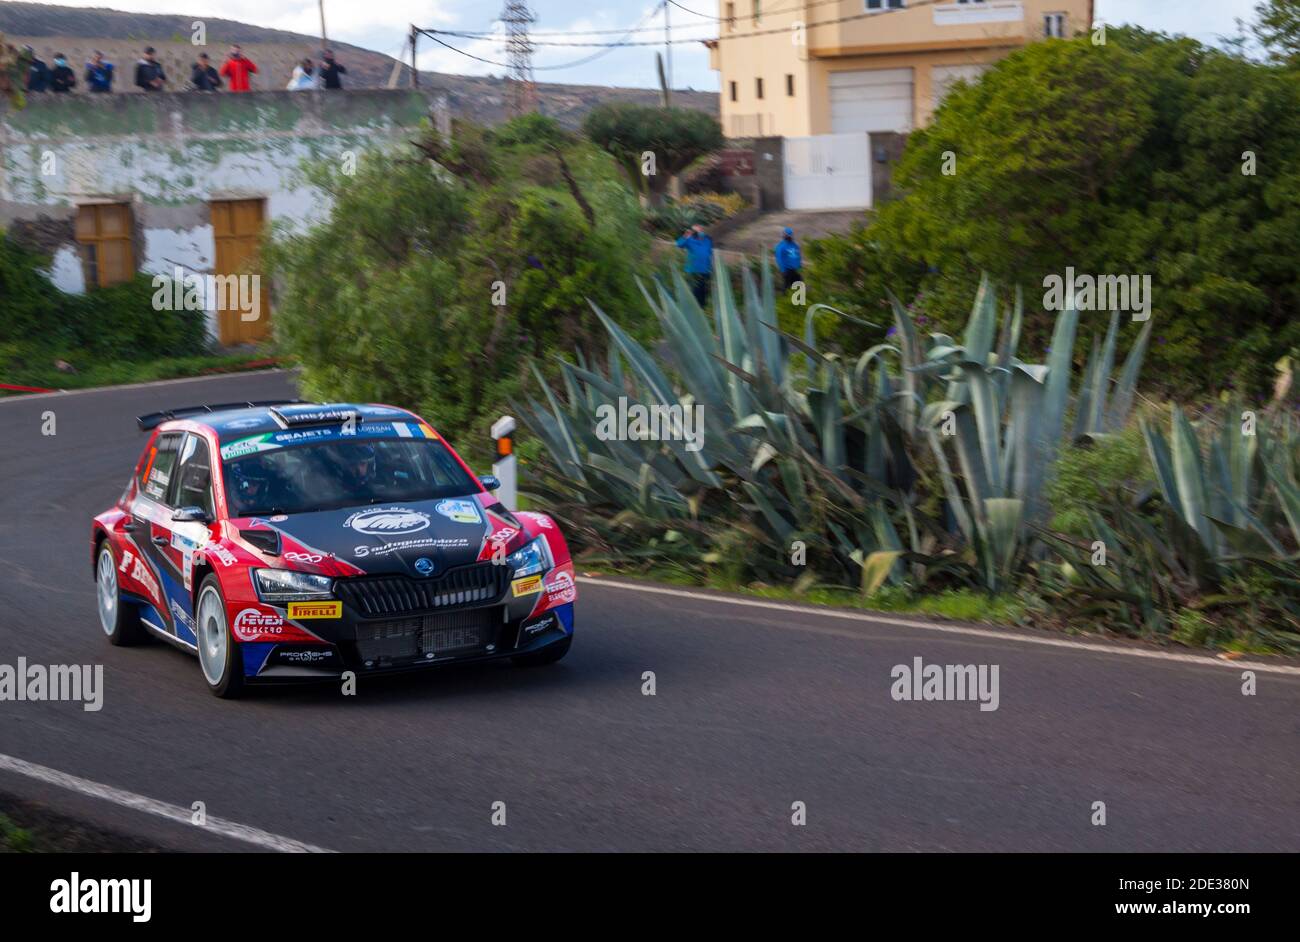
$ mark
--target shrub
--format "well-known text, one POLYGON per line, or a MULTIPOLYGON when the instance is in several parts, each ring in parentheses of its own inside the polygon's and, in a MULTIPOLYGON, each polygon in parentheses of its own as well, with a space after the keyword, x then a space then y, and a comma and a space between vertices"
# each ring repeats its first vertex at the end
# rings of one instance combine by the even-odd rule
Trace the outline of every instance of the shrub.
POLYGON ((138 274, 131 281, 78 295, 64 293, 54 286, 44 271, 50 260, 0 233, 0 297, 4 298, 0 329, 0 373, 13 383, 45 384, 55 373, 54 360, 64 360, 80 371, 110 366, 113 362, 140 363, 164 357, 192 357, 207 353, 203 312, 153 310, 153 289, 150 277, 138 274))
POLYGON ((683 108, 665 108, 628 103, 610 103, 597 106, 589 112, 583 123, 584 133, 596 144, 614 156, 623 168, 629 182, 640 194, 657 201, 666 190, 669 180, 686 169, 699 157, 722 146, 723 138, 717 119, 701 111, 683 108), (643 173, 643 160, 646 153, 654 155, 654 173, 643 173))
POLYGON ((1145 441, 1138 425, 1130 424, 1116 434, 1095 436, 1065 447, 1057 461, 1055 475, 1048 484, 1046 495, 1054 514, 1049 525, 1055 530, 1081 537, 1093 534, 1088 513, 1118 497, 1132 502, 1140 492, 1154 487, 1145 441))
POLYGON ((563 132, 552 120, 529 116, 494 131, 459 123, 450 147, 428 132, 414 149, 367 155, 352 178, 318 165, 307 170, 313 181, 332 195, 332 207, 325 222, 305 232, 276 230, 265 255, 279 282, 276 337, 303 368, 303 384, 310 395, 328 398, 391 401, 421 409, 444 433, 459 438, 473 454, 488 425, 520 390, 531 357, 544 361, 560 349, 598 356, 604 348, 587 298, 631 309, 635 275, 647 253, 639 206, 610 158, 588 143, 563 132))
POLYGON ((1026 338, 1043 339, 1052 321, 1038 302, 1044 277, 1073 267, 1077 273, 1150 275, 1155 299, 1151 373, 1163 390, 1183 399, 1231 386, 1253 399, 1266 396, 1273 362, 1300 343, 1300 270, 1293 251, 1300 233, 1300 86, 1293 73, 1186 39, 1115 27, 1101 46, 1087 38, 1031 44, 999 61, 975 83, 956 86, 928 126, 911 134, 893 181, 900 198, 882 205, 862 230, 809 247, 810 281, 831 303, 869 319, 881 306, 887 285, 907 299, 925 291, 936 313, 961 310, 956 302, 981 270, 1000 284, 1027 286, 1026 338), (948 154, 956 156, 956 173, 945 173, 948 154), (1253 173, 1248 155, 1260 161, 1253 173))

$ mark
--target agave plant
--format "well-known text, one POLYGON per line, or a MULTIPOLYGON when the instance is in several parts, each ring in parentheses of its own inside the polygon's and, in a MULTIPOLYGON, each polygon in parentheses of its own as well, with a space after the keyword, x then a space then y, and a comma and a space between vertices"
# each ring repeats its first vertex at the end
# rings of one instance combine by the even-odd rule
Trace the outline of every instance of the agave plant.
POLYGON ((1207 552, 1220 559, 1236 555, 1297 559, 1297 553, 1287 550, 1276 532, 1280 524, 1289 529, 1291 543, 1300 545, 1300 489, 1296 483, 1294 433, 1283 423, 1277 441, 1270 440, 1265 423, 1255 427, 1253 419, 1236 406, 1231 412, 1245 416, 1241 425, 1230 420, 1221 422, 1204 453, 1194 427, 1181 408, 1173 406, 1169 439, 1148 422, 1141 423, 1159 488, 1166 504, 1197 536, 1207 552))
MULTIPOLYGON (((1048 513, 1041 494, 1058 451, 1070 402, 1071 359, 1078 320, 1078 311, 1066 310, 1058 314, 1047 364, 1029 364, 1016 357, 1023 320, 1023 300, 1019 291, 999 330, 994 295, 986 277, 981 283, 962 346, 937 342, 926 354, 926 365, 913 371, 943 371, 947 380, 946 399, 926 405, 922 422, 937 463, 944 492, 961 531, 974 554, 980 581, 993 592, 1010 587, 1038 524, 1048 513), (950 442, 962 474, 955 475, 947 451, 950 442)), ((1118 313, 1112 319, 1104 346, 1094 348, 1076 404, 1076 429, 1099 431, 1119 427, 1128 419, 1151 324, 1143 328, 1112 391, 1110 382, 1118 329, 1118 313)), ((895 302, 895 317, 903 321, 901 307, 895 302)))
MULTIPOLYGON (((995 292, 983 278, 962 341, 936 332, 923 341, 909 313, 893 298, 896 341, 876 345, 851 362, 817 349, 812 326, 824 306, 809 309, 803 340, 778 329, 771 267, 741 271, 739 304, 727 268, 719 263, 711 318, 698 306, 680 275, 640 287, 662 330, 663 342, 652 351, 641 346, 600 309, 595 312, 611 338, 607 363, 562 362, 564 400, 543 384, 545 405, 531 399, 517 411, 545 444, 556 469, 547 497, 584 505, 583 519, 605 521, 607 541, 641 552, 652 539, 655 552, 716 559, 720 531, 740 532, 775 571, 790 574, 785 558, 800 539, 868 593, 885 583, 965 571, 969 580, 995 591, 1010 585, 1034 536, 1031 525, 1043 516, 1042 487, 1058 449, 1071 403, 1071 357, 1078 316, 1073 310, 1059 315, 1047 364, 1025 363, 1016 356, 1025 312, 1020 293, 999 324, 995 292), (698 450, 677 441, 615 440, 596 434, 601 413, 617 406, 621 398, 631 404, 700 407, 705 435, 698 450), (923 454, 931 455, 953 524, 919 511, 923 454)), ((1126 420, 1150 327, 1143 331, 1116 381, 1111 378, 1118 326, 1115 322, 1092 358, 1077 410, 1090 413, 1085 430, 1101 432, 1126 420)))

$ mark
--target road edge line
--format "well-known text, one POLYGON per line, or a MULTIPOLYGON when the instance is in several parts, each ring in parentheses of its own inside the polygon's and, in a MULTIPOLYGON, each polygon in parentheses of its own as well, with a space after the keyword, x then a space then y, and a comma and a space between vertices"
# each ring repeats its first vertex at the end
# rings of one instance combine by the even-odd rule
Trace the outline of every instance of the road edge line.
POLYGON ((133 383, 71 389, 61 389, 48 392, 16 395, 0 397, 0 406, 8 403, 29 402, 44 399, 65 397, 91 393, 99 393, 173 385, 226 378, 260 376, 294 372, 293 368, 280 367, 276 368, 245 371, 235 371, 133 383))
POLYGON ((90 797, 103 800, 192 827, 199 827, 225 837, 284 853, 335 853, 330 850, 217 817, 207 816, 203 826, 193 824, 191 810, 170 804, 0 753, 0 771, 10 772, 60 787, 90 797))
POLYGON ((769 610, 808 614, 901 627, 1079 650, 1095 653, 1111 654, 1222 668, 1247 669, 1300 677, 1300 666, 1276 665, 1257 661, 1227 660, 1199 655, 1141 649, 1095 642, 1078 641, 1064 638, 1049 638, 993 629, 923 621, 867 612, 847 611, 815 606, 806 606, 726 595, 717 595, 689 590, 642 584, 613 579, 580 576, 577 581, 591 585, 602 585, 616 588, 769 610))

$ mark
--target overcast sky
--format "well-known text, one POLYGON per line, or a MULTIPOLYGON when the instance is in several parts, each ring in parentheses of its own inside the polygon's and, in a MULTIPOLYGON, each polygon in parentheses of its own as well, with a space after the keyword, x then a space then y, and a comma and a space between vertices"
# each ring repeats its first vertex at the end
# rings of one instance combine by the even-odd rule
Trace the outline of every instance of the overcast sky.
MULTIPOLYGON (((502 0, 324 0, 329 37, 395 55, 403 48, 410 23, 432 28, 490 32, 502 0)), ((1150 29, 1183 33, 1209 43, 1236 32, 1235 19, 1250 19, 1257 0, 1096 0, 1097 17, 1110 24, 1135 23, 1150 29)), ((628 40, 661 41, 664 18, 657 0, 531 0, 539 41, 613 41, 620 35, 540 36, 543 31, 609 30, 629 28, 642 21, 649 31, 632 34, 628 40)), ((316 0, 64 0, 61 5, 107 7, 131 11, 215 16, 315 35, 320 31, 316 0)), ((589 63, 556 69, 600 51, 595 49, 539 47, 534 58, 537 80, 653 87, 656 83, 653 46, 616 49, 589 63)), ((713 18, 717 15, 719 0, 678 0, 669 12, 675 39, 688 40, 716 35, 713 18)), ((673 46, 674 85, 716 91, 717 76, 709 69, 705 49, 695 41, 673 46)), ((446 72, 503 75, 505 68, 479 62, 423 39, 420 66, 446 72)), ((505 62, 504 50, 498 42, 457 39, 448 41, 466 52, 496 62, 505 62)), ((767 0, 769 10, 785 7, 792 0, 767 0)))

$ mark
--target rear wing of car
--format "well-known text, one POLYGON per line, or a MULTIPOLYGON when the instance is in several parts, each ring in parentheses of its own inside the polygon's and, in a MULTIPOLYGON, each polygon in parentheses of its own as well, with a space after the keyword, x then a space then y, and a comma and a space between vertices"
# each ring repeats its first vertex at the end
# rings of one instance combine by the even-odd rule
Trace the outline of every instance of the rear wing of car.
POLYGON ((278 399, 280 400, 250 401, 180 407, 147 414, 137 417, 137 423, 140 431, 150 431, 164 422, 199 415, 239 409, 271 407, 289 405, 302 404, 305 400, 293 399, 278 399))

